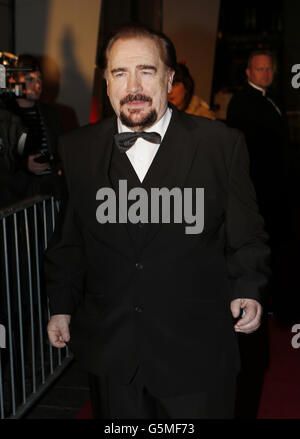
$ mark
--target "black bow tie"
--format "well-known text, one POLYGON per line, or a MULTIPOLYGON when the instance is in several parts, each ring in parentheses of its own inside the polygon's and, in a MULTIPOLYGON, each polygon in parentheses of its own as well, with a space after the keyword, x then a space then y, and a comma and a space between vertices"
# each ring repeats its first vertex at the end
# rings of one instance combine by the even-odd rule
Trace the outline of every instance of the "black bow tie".
POLYGON ((161 137, 158 133, 154 132, 126 132, 122 133, 114 134, 114 138, 117 146, 121 152, 125 152, 136 142, 137 138, 141 137, 150 142, 158 144, 161 143, 161 137))

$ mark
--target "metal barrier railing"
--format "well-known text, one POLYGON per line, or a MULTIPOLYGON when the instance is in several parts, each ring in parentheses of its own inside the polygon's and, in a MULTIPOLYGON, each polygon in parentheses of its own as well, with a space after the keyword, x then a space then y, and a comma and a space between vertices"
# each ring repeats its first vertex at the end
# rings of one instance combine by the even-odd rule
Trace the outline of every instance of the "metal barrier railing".
POLYGON ((72 360, 73 358, 67 347, 62 349, 53 348, 48 340, 46 328, 49 317, 48 302, 45 291, 43 268, 43 255, 55 226, 55 221, 59 208, 59 203, 50 197, 35 197, 0 211, 0 419, 17 419, 23 417, 72 360))

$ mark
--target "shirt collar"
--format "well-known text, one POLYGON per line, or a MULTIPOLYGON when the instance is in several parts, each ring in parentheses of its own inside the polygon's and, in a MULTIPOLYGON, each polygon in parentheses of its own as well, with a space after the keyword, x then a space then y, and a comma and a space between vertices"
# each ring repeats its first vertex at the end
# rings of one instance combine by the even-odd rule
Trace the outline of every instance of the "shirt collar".
MULTIPOLYGON (((162 140, 167 130, 171 118, 172 112, 172 108, 168 107, 165 112, 163 116, 153 125, 145 130, 145 132, 156 132, 160 134, 161 136, 161 140, 162 140)), ((124 125, 118 117, 117 121, 118 127, 118 131, 119 133, 126 132, 133 132, 133 130, 124 125)))
POLYGON ((262 88, 254 84, 250 81, 248 81, 248 84, 254 88, 260 91, 260 93, 261 91, 264 97, 266 94, 266 90, 265 90, 262 88))

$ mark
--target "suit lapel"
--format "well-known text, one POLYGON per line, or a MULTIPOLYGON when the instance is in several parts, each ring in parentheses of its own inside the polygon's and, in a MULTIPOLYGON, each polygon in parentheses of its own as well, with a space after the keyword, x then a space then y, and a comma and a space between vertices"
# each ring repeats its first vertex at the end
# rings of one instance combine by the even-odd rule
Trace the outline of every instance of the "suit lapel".
MULTIPOLYGON (((96 192, 101 188, 107 187, 115 189, 117 204, 118 207, 119 195, 118 188, 113 188, 109 173, 110 173, 110 166, 114 145, 114 135, 117 131, 117 120, 114 116, 110 123, 107 124, 106 129, 102 130, 93 140, 91 162, 92 160, 92 173, 91 177, 93 182, 93 186, 96 188, 96 192)), ((122 224, 107 224, 103 226, 104 234, 109 233, 109 238, 121 252, 127 256, 133 257, 135 254, 135 249, 128 231, 126 224, 120 223, 122 224)))
POLYGON ((109 170, 112 153, 113 143, 113 137, 116 131, 116 121, 114 117, 113 119, 103 132, 103 129, 93 140, 92 151, 92 155, 91 159, 92 163, 92 177, 94 181, 96 181, 97 188, 106 187, 111 187, 111 183, 109 177, 109 170))

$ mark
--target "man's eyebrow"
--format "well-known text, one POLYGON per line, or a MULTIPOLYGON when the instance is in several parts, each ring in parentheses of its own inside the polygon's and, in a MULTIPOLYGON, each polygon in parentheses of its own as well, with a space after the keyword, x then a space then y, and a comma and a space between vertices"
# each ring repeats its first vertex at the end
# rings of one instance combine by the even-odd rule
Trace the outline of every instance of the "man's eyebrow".
POLYGON ((152 70, 156 72, 157 72, 157 68, 156 67, 152 65, 142 64, 143 65, 139 65, 136 67, 140 70, 144 70, 144 69, 148 70, 152 70))
POLYGON ((115 68, 111 70, 112 75, 113 74, 119 72, 123 72, 127 71, 127 69, 122 67, 118 68, 115 68))
MULTIPOLYGON (((154 70, 152 71, 157 72, 157 68, 155 66, 146 64, 142 64, 135 66, 140 70, 154 70)), ((118 67, 120 68, 115 68, 111 70, 111 72, 112 74, 120 72, 124 72, 128 71, 128 69, 124 67, 118 67)))

